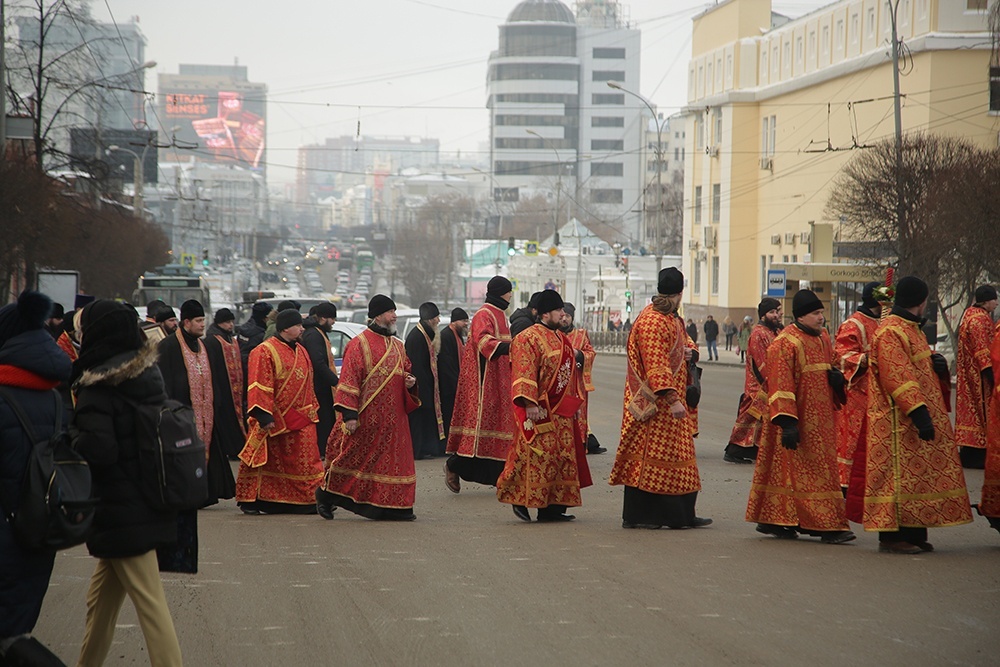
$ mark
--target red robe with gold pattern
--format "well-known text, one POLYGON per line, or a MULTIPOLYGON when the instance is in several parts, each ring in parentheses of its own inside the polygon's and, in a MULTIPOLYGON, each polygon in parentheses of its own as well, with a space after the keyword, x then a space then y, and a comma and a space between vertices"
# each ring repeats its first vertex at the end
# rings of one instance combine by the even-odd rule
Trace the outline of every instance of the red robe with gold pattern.
POLYGON ((411 365, 402 342, 393 336, 386 336, 367 329, 348 343, 345 349, 339 382, 334 402, 335 406, 357 413, 358 426, 352 435, 347 430, 340 409, 327 445, 326 458, 326 471, 322 486, 325 491, 349 498, 356 502, 381 508, 408 509, 414 506, 416 479, 412 444, 407 415, 420 405, 417 384, 409 391, 405 386, 405 376, 410 373, 411 365))
POLYGON ((273 416, 274 424, 270 430, 263 429, 255 418, 250 417, 246 444, 239 456, 241 461, 238 474, 236 496, 237 502, 269 501, 297 505, 315 504, 315 490, 323 477, 323 468, 318 455, 315 424, 318 420, 318 406, 313 389, 312 364, 304 347, 296 343, 293 348, 277 337, 271 337, 252 350, 248 360, 248 384, 247 399, 248 411, 256 407, 273 416))
POLYGON ((472 317, 470 335, 464 348, 454 409, 449 431, 447 453, 461 456, 505 461, 514 441, 516 428, 512 405, 509 400, 511 384, 511 361, 507 355, 496 355, 499 344, 511 342, 509 324, 503 311, 491 304, 485 304, 472 317))
POLYGON ((965 311, 958 331, 955 435, 956 444, 961 447, 986 448, 986 407, 992 388, 984 386, 982 371, 991 367, 990 348, 992 342, 994 325, 990 314, 981 307, 973 306, 965 311))
POLYGON ((826 330, 814 336, 793 324, 784 328, 768 349, 766 387, 769 410, 768 418, 764 422, 746 514, 746 521, 820 531, 842 531, 848 529, 844 499, 839 484, 835 438, 834 401, 827 372, 833 365, 833 348, 826 330), (771 421, 782 414, 796 419, 800 438, 797 449, 789 450, 781 445, 782 429, 771 421))
POLYGON ((729 440, 731 444, 747 448, 759 445, 762 421, 768 412, 766 394, 754 371, 766 378, 766 368, 767 350, 778 334, 774 330, 759 322, 752 329, 747 349, 744 391, 740 401, 737 418, 729 440))
POLYGON ((630 372, 624 390, 624 410, 620 442, 609 481, 610 485, 626 485, 646 492, 664 495, 684 495, 701 490, 693 438, 694 424, 690 418, 676 419, 670 414, 669 407, 676 400, 684 400, 687 384, 687 364, 684 353, 689 340, 682 320, 672 314, 663 314, 650 303, 642 310, 632 326, 627 343, 627 356, 630 372), (627 407, 643 381, 657 394, 655 415, 643 422, 637 421, 627 407))
POLYGON ((565 334, 540 324, 536 324, 518 334, 511 346, 512 384, 510 394, 519 423, 516 440, 508 456, 505 467, 497 482, 497 497, 500 502, 532 508, 542 508, 550 505, 577 506, 582 505, 578 464, 578 434, 575 416, 583 400, 577 393, 579 386, 574 351, 565 334), (525 408, 537 404, 543 411, 542 418, 533 423, 524 416, 525 408))
POLYGON ((837 431, 838 474, 841 486, 848 487, 855 452, 866 429, 869 373, 867 372, 869 363, 868 358, 871 342, 879 323, 878 319, 861 312, 856 312, 841 324, 835 337, 834 356, 837 367, 843 372, 847 385, 847 402, 835 415, 837 431))
MULTIPOLYGON (((979 514, 993 519, 1000 518, 1000 388, 994 388, 988 407, 987 422, 987 450, 981 499, 979 505, 979 514)), ((994 335, 991 346, 991 361, 995 379, 1000 376, 1000 322, 995 327, 994 335)))
POLYGON ((583 402, 578 412, 577 425, 578 434, 577 457, 579 478, 581 489, 593 485, 592 477, 586 457, 587 440, 590 432, 588 415, 589 395, 595 388, 592 381, 592 369, 596 354, 586 330, 582 328, 575 328, 566 335, 573 349, 581 352, 584 360, 582 369, 578 369, 576 395, 582 398, 583 402))
POLYGON ((78 357, 78 351, 67 332, 63 331, 57 339, 56 341, 59 348, 68 355, 71 361, 76 361, 78 357))
POLYGON ((892 313, 882 321, 873 339, 870 354, 870 379, 866 444, 866 465, 863 524, 866 531, 896 531, 903 527, 940 527, 968 523, 972 520, 969 499, 950 421, 946 411, 938 378, 933 370, 930 349, 918 323, 892 313), (936 435, 932 441, 922 441, 908 415, 922 405, 928 407, 936 435))

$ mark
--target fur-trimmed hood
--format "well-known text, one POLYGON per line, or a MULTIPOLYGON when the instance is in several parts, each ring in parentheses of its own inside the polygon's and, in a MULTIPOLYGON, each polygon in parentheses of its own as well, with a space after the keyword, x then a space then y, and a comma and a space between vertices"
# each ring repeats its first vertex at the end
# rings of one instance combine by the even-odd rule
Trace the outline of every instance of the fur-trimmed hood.
POLYGON ((92 386, 99 384, 105 384, 116 387, 126 381, 138 378, 145 371, 157 363, 157 344, 152 341, 147 341, 143 347, 138 350, 133 350, 114 356, 106 362, 83 372, 74 384, 75 387, 92 386))

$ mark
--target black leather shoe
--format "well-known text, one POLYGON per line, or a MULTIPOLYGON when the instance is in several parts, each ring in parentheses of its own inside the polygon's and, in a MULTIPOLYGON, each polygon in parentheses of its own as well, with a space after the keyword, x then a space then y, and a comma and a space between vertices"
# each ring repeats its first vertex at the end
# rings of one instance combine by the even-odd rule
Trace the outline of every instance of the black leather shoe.
POLYGON ((825 544, 842 544, 856 539, 856 535, 850 530, 844 531, 836 531, 826 532, 821 538, 821 542, 825 544))
POLYGON ((525 506, 513 505, 513 513, 521 520, 527 522, 531 522, 531 518, 526 507, 525 506))
POLYGON ((599 446, 594 448, 588 449, 586 452, 587 455, 596 455, 603 454, 607 452, 607 448, 599 446))
POLYGON ((771 524, 767 524, 759 523, 756 528, 756 531, 763 534, 773 536, 779 539, 797 539, 798 534, 793 528, 771 524))
POLYGON ((755 463, 754 459, 733 456, 727 453, 728 454, 724 454, 724 461, 727 462, 737 464, 751 464, 755 463))
POLYGON ((712 524, 713 520, 710 518, 704 518, 695 516, 690 525, 690 526, 695 528, 706 527, 712 524))
POLYGON ((567 522, 575 520, 575 515, 569 514, 554 514, 550 515, 539 515, 537 519, 538 522, 567 522))
POLYGON ((322 489, 317 488, 314 494, 316 501, 316 513, 326 520, 332 520, 334 517, 335 506, 330 502, 322 498, 325 494, 322 489))

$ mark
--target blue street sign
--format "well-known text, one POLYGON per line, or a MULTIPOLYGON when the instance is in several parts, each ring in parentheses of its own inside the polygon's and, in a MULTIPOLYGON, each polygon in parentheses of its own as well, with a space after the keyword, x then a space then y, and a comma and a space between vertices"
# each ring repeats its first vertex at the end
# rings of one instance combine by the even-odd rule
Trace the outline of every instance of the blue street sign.
POLYGON ((783 269, 768 269, 767 274, 766 296, 770 297, 783 298, 786 292, 786 271, 783 269))

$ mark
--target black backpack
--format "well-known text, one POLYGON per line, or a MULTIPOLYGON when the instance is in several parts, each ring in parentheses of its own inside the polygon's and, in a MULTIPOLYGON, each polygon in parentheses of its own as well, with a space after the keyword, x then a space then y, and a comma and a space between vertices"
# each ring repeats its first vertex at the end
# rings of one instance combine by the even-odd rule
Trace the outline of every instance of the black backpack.
POLYGON ((144 497, 151 507, 160 510, 186 510, 202 508, 208 498, 206 447, 198 435, 193 408, 172 399, 167 399, 162 403, 134 403, 137 443, 140 471, 140 486, 144 497))
POLYGON ((47 441, 37 438, 30 422, 17 400, 4 388, 0 387, 0 394, 13 412, 33 445, 23 476, 20 506, 16 512, 5 511, 19 545, 29 550, 61 550, 83 543, 90 534, 98 499, 93 498, 91 474, 88 463, 72 446, 66 430, 62 427, 63 405, 61 397, 55 389, 51 391, 55 399, 56 415, 53 434, 47 441))

